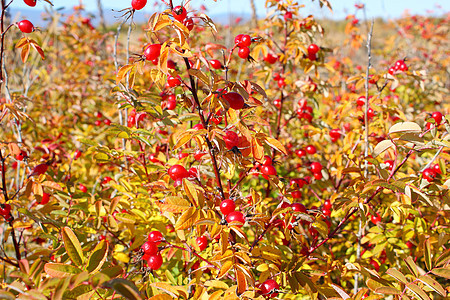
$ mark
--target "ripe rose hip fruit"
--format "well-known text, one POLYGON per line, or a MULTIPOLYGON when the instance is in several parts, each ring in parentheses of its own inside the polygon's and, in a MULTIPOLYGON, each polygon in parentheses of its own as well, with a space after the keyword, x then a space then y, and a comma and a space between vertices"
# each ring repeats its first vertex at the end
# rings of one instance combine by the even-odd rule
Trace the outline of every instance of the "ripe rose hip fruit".
POLYGON ((44 192, 42 196, 41 200, 39 204, 44 205, 48 203, 50 199, 50 195, 51 194, 47 193, 44 192))
POLYGON ((19 29, 24 33, 30 33, 34 31, 34 26, 30 21, 26 20, 23 20, 18 23, 18 25, 19 29))
POLYGON ((151 44, 147 46, 146 47, 144 51, 144 55, 146 59, 147 60, 152 61, 159 58, 161 50, 161 44, 151 44))
POLYGON ((152 255, 147 259, 147 261, 148 267, 153 270, 158 270, 162 265, 163 261, 162 257, 160 253, 156 253, 158 254, 152 255))
POLYGON ((189 173, 188 172, 182 165, 177 164, 172 166, 171 166, 168 171, 169 176, 174 180, 181 179, 188 177, 189 177, 189 173))
POLYGON ((278 283, 274 280, 273 279, 269 279, 264 282, 260 285, 261 294, 267 297, 272 298, 277 297, 279 293, 277 291, 279 287, 278 283))
POLYGON ((170 75, 168 75, 167 79, 167 83, 169 87, 175 87, 181 85, 181 81, 179 77, 174 77, 170 75))
POLYGON ((243 59, 247 59, 250 53, 250 49, 247 47, 243 47, 241 48, 240 48, 238 52, 238 56, 243 59))
POLYGON ((265 179, 268 179, 268 176, 273 176, 277 175, 277 172, 274 166, 272 165, 262 165, 260 169, 262 174, 265 179))
POLYGON ((212 68, 217 69, 222 69, 223 67, 220 61, 216 59, 212 59, 214 60, 210 60, 210 64, 212 68))
POLYGON ((307 211, 306 207, 303 204, 299 203, 293 203, 290 205, 294 212, 295 211, 303 213, 306 213, 307 211))
POLYGON ((440 125, 441 122, 443 117, 442 113, 435 111, 437 112, 433 112, 431 116, 435 121, 437 125, 440 125))
POLYGON ((141 247, 141 248, 145 254, 149 255, 153 255, 157 254, 158 250, 158 248, 155 242, 146 241, 141 247))
POLYGON ((37 4, 36 0, 24 0, 24 3, 28 5, 29 6, 33 7, 36 6, 36 2, 37 4))
POLYGON ((145 7, 146 3, 147 5, 147 0, 132 0, 131 4, 132 8, 136 10, 140 10, 145 7))
POLYGON ((423 179, 428 180, 426 181, 431 182, 436 178, 437 174, 432 168, 427 168, 423 171, 422 176, 423 174, 423 179))
POLYGON ((372 215, 371 218, 372 223, 376 224, 375 225, 381 221, 381 217, 377 212, 376 215, 372 215))
POLYGON ((159 245, 164 239, 162 233, 159 231, 155 230, 155 231, 150 232, 148 236, 148 240, 149 242, 153 242, 157 245, 159 245))
POLYGON ((316 147, 312 145, 308 145, 305 149, 308 154, 315 154, 316 152, 316 147))
POLYGON ((310 167, 312 172, 315 173, 319 173, 322 169, 322 165, 318 162, 313 162, 310 167))
POLYGON ((1 215, 6 218, 10 215, 11 209, 11 208, 10 204, 3 204, 1 205, 0 206, 0 215, 1 215))
POLYGON ((172 10, 172 14, 174 18, 180 22, 183 22, 187 15, 187 13, 186 9, 182 6, 177 6, 172 10))
POLYGON ((238 145, 239 141, 239 136, 233 131, 229 130, 225 132, 225 136, 223 138, 226 145, 226 148, 230 150, 234 147, 238 145))
POLYGON ((273 102, 274 106, 279 109, 281 108, 281 99, 275 99, 273 102))
POLYGON ((205 236, 201 236, 196 238, 196 242, 201 252, 202 251, 206 249, 208 245, 208 241, 206 237, 205 236))
POLYGON ((277 62, 278 58, 277 56, 270 53, 269 53, 264 57, 264 61, 265 61, 270 64, 273 64, 277 62))
POLYGON ((329 200, 325 200, 323 206, 324 209, 331 210, 332 206, 331 201, 329 200))
POLYGON ((80 183, 78 187, 81 192, 86 193, 87 191, 87 187, 84 185, 80 183))
POLYGON ((307 48, 308 54, 314 55, 318 53, 320 49, 319 46, 318 46, 315 44, 311 44, 310 46, 309 44, 308 50, 307 48))
POLYGON ((223 99, 224 99, 229 103, 230 107, 236 110, 242 109, 243 108, 245 103, 244 100, 244 99, 239 93, 235 92, 230 92, 223 95, 223 99))
POLYGON ((220 210, 222 213, 222 214, 226 216, 235 211, 236 206, 234 201, 230 199, 225 199, 227 200, 223 200, 220 205, 220 210))
POLYGON ((193 29, 195 24, 194 23, 194 22, 192 18, 188 18, 184 20, 183 23, 189 31, 193 31, 191 30, 193 29))
POLYGON ((245 219, 243 213, 238 211, 234 211, 227 215, 226 219, 227 223, 231 223, 238 222, 238 223, 232 225, 238 226, 236 227, 241 227, 244 225, 245 221, 245 219))

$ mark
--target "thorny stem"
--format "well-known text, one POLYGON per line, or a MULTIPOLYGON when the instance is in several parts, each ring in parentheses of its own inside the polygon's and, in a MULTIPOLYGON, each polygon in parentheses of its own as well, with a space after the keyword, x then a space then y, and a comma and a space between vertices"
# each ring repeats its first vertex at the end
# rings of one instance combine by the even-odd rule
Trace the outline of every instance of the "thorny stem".
MULTIPOLYGON (((222 199, 225 199, 225 195, 223 189, 216 157, 213 145, 207 135, 205 135, 205 139, 207 144, 209 153, 212 159, 215 176, 219 191, 221 195, 222 199)), ((194 99, 200 119, 204 128, 208 128, 205 118, 203 114, 200 102, 198 98, 197 90, 194 78, 191 74, 189 74, 190 84, 190 89, 193 95, 194 99)), ((188 58, 184 58, 185 63, 188 73, 190 69, 191 69, 188 58)))

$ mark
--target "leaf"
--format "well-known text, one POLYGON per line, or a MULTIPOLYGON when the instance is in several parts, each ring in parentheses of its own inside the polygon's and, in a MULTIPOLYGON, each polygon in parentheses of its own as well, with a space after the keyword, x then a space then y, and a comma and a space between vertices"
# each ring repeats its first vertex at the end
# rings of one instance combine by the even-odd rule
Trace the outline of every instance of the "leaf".
POLYGON ((62 230, 62 236, 64 244, 64 246, 70 258, 75 265, 79 266, 83 264, 84 258, 83 252, 81 246, 81 245, 73 231, 68 227, 64 227, 62 230))
POLYGON ((277 140, 271 137, 266 137, 265 141, 266 141, 267 144, 276 150, 283 153, 283 154, 287 155, 287 151, 285 147, 277 140))
POLYGON ((93 273, 96 272, 101 269, 101 268, 106 260, 109 246, 108 245, 103 239, 94 249, 89 259, 87 264, 86 269, 89 273, 93 273))
POLYGON ((187 143, 192 140, 192 136, 193 132, 189 131, 182 133, 177 139, 177 141, 173 149, 175 150, 181 147, 187 143))
POLYGON ((82 270, 72 265, 63 264, 59 263, 48 263, 44 265, 44 270, 50 277, 59 278, 63 278, 81 273, 83 271, 82 270))
POLYGON ((408 282, 406 278, 401 272, 396 269, 391 268, 387 270, 386 273, 403 283, 405 284, 409 283, 408 282))
POLYGON ((397 289, 393 287, 385 286, 384 287, 380 287, 375 289, 376 294, 377 293, 386 294, 394 295, 399 294, 402 292, 397 289))
POLYGON ((195 222, 196 222, 198 213, 196 209, 193 207, 189 207, 180 217, 177 221, 175 225, 175 230, 182 230, 190 228, 195 222))
POLYGON ((141 297, 138 289, 133 282, 120 278, 116 278, 102 284, 107 288, 111 288, 129 300, 138 300, 142 299, 141 297))
POLYGON ((116 78, 116 84, 119 84, 126 75, 129 72, 134 68, 136 68, 136 65, 134 64, 127 64, 129 65, 122 66, 118 71, 116 78))
POLYGON ((29 55, 30 50, 30 46, 31 45, 27 44, 23 46, 21 52, 21 59, 24 64, 26 62, 29 55))
POLYGON ((389 134, 393 133, 406 132, 419 132, 419 134, 422 130, 422 129, 417 123, 413 122, 401 122, 392 126, 389 130, 389 134))
POLYGON ((159 203, 157 204, 160 209, 160 210, 175 213, 182 213, 192 205, 189 202, 182 198, 177 196, 170 196, 165 198, 165 203, 159 203))
POLYGON ((236 278, 237 284, 237 294, 238 296, 244 293, 247 289, 247 280, 244 273, 240 270, 236 268, 235 269, 236 278))
POLYGON ((422 282, 427 286, 438 293, 444 297, 446 297, 446 292, 442 286, 435 280, 429 276, 427 275, 423 275, 425 276, 420 276, 418 279, 422 282))
POLYGON ((412 274, 416 277, 420 276, 419 275, 417 266, 414 261, 411 257, 409 257, 405 259, 405 263, 406 262, 408 268, 412 274))
POLYGON ((251 142, 252 148, 252 153, 255 160, 260 161, 263 159, 264 153, 264 148, 261 144, 259 140, 255 138, 252 138, 251 142))
POLYGON ((156 283, 151 283, 151 286, 163 291, 174 297, 179 298, 179 293, 177 289, 169 284, 161 282, 154 282, 156 283))
POLYGON ((438 266, 446 264, 450 259, 450 249, 448 249, 442 253, 435 261, 435 265, 438 266))
MULTIPOLYGON (((90 292, 95 292, 92 286, 88 284, 85 284, 77 286, 71 290, 66 290, 63 295, 63 299, 81 299, 83 298, 78 298, 82 295, 86 294, 90 292)), ((84 299, 91 299, 90 295, 86 295, 89 297, 87 298, 84 299)))
POLYGON ((42 60, 45 60, 45 56, 44 52, 40 46, 36 43, 31 43, 32 47, 37 51, 40 56, 42 60))
POLYGON ((208 77, 200 70, 196 69, 189 69, 188 71, 189 75, 190 75, 194 76, 198 78, 207 86, 211 85, 210 84, 208 77))
POLYGON ((15 47, 16 49, 21 48, 25 45, 28 45, 30 43, 28 38, 24 37, 20 39, 18 43, 17 43, 15 47))
POLYGON ((438 276, 445 278, 450 279, 450 269, 448 268, 435 268, 431 270, 432 273, 438 276))
POLYGON ((346 300, 344 299, 350 299, 350 296, 340 287, 334 284, 331 284, 331 286, 342 298, 342 299, 346 300))
POLYGON ((173 300, 174 298, 167 294, 159 294, 154 296, 150 298, 148 299, 150 300, 173 300))
POLYGON ((233 262, 230 260, 228 260, 224 262, 216 278, 219 279, 225 275, 226 275, 233 265, 233 262))
POLYGON ((416 285, 412 283, 405 286, 416 296, 416 298, 423 300, 431 300, 423 290, 416 285))
POLYGON ((390 140, 384 140, 377 144, 377 145, 374 149, 372 153, 372 157, 374 158, 376 157, 391 147, 396 145, 390 140))
POLYGON ((424 258, 427 269, 430 270, 432 269, 431 250, 431 247, 429 239, 427 239, 424 243, 424 258))
POLYGON ((183 179, 182 185, 184 191, 188 197, 193 206, 198 206, 199 196, 196 187, 187 179, 183 179))

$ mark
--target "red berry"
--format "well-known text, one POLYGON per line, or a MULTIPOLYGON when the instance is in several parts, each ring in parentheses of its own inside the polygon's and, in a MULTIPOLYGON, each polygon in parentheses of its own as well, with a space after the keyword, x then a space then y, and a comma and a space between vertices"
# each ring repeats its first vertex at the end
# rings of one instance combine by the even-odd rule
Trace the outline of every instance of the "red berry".
POLYGON ((234 40, 235 44, 236 45, 240 47, 241 41, 243 34, 238 34, 235 38, 234 40))
POLYGON ((172 60, 168 60, 167 63, 167 68, 175 70, 176 68, 176 63, 172 60))
POLYGON ((34 27, 32 23, 30 21, 26 20, 23 20, 18 23, 18 25, 19 29, 24 33, 30 33, 34 31, 34 27))
POLYGON ((306 207, 303 204, 299 203, 293 203, 292 202, 291 207, 293 210, 294 211, 300 212, 302 213, 306 213, 307 211, 306 207))
POLYGON ((292 19, 293 14, 291 13, 293 12, 289 12, 289 11, 285 13, 283 17, 284 17, 285 21, 289 21, 288 20, 292 19))
POLYGON ((147 5, 147 0, 132 0, 131 4, 132 8, 136 10, 140 10, 145 7, 146 3, 147 5))
POLYGON ((316 54, 308 53, 308 59, 312 61, 316 61, 317 59, 317 58, 316 54))
POLYGON ((227 200, 223 200, 220 205, 220 210, 222 213, 222 214, 226 216, 235 211, 236 206, 234 201, 230 199, 225 199, 227 200))
POLYGON ((306 152, 307 153, 305 150, 301 149, 297 149, 295 152, 296 155, 300 158, 306 156, 306 152))
POLYGON ((247 47, 243 47, 241 48, 240 48, 238 52, 238 56, 243 59, 247 59, 250 53, 250 49, 247 47))
POLYGON ((431 116, 435 121, 436 124, 439 125, 440 125, 442 120, 443 116, 441 112, 435 111, 437 112, 433 112, 431 116))
POLYGON ((249 35, 242 35, 240 40, 239 47, 249 47, 251 44, 252 43, 251 38, 249 35))
POLYGON ((44 205, 48 203, 50 199, 50 195, 51 194, 47 193, 44 192, 42 196, 41 200, 39 204, 44 205))
POLYGON ((377 212, 376 215, 372 215, 371 218, 372 223, 376 224, 375 225, 381 221, 381 217, 377 212))
POLYGON ((434 164, 432 167, 433 170, 438 174, 442 174, 442 172, 440 168, 440 165, 438 164, 434 164))
POLYGON ((112 179, 110 176, 105 176, 102 181, 102 185, 104 185, 110 182, 112 179))
POLYGON ((324 209, 331 210, 332 206, 331 201, 329 200, 325 200, 323 206, 324 209))
POLYGON ((266 165, 272 165, 273 163, 272 158, 270 156, 266 155, 265 155, 263 159, 263 163, 261 164, 266 165))
POLYGON ((229 103, 230 107, 236 110, 242 109, 243 108, 245 103, 244 99, 239 93, 235 92, 230 92, 223 95, 223 99, 224 99, 229 103))
POLYGON ((238 224, 231 224, 241 228, 244 225, 245 221, 245 219, 243 213, 238 211, 234 211, 227 215, 226 219, 227 223, 233 223, 238 222, 238 224), (240 223, 242 224, 239 224, 240 223))
POLYGON ((87 187, 84 185, 80 183, 78 187, 79 189, 82 193, 86 193, 87 191, 87 187))
POLYGON ((33 7, 36 6, 37 0, 24 0, 24 3, 28 5, 29 6, 33 7))
POLYGON ((20 153, 15 156, 16 160, 20 161, 24 161, 22 160, 27 157, 27 152, 23 150, 21 150, 20 153))
POLYGON ((74 159, 77 159, 81 157, 82 153, 81 151, 77 149, 76 151, 75 149, 74 155, 74 159))
POLYGON ((294 200, 295 199, 299 199, 303 196, 302 195, 301 191, 292 191, 291 194, 294 200))
POLYGON ((198 161, 205 155, 206 155, 206 152, 203 152, 199 150, 194 153, 194 158, 197 162, 198 161))
MULTIPOLYGON (((104 119, 103 121, 105 125, 109 126, 111 123, 112 122, 108 119, 104 119)), ((96 120, 96 124, 97 126, 97 122, 96 120)))
POLYGON ((181 179, 188 177, 189 177, 189 173, 188 172, 182 165, 177 164, 172 166, 171 166, 168 171, 169 176, 174 180, 181 179))
POLYGON ((365 96, 360 96, 357 100, 357 106, 360 107, 364 106, 365 104, 365 98, 366 100, 365 96))
POLYGON ((0 215, 1 215, 6 218, 8 218, 10 214, 11 210, 11 206, 8 204, 4 204, 0 205, 0 215))
POLYGON ((96 112, 95 115, 96 118, 100 118, 99 119, 103 117, 103 114, 100 112, 96 112))
POLYGON ((312 162, 310 166, 312 173, 319 173, 322 169, 322 165, 318 162, 312 162))
POLYGON ((313 55, 314 53, 314 55, 318 53, 320 49, 319 46, 316 45, 316 44, 313 44, 309 45, 309 46, 307 50, 309 55, 310 54, 313 55))
POLYGON ((188 18, 183 21, 183 25, 185 25, 189 31, 193 31, 191 30, 193 29, 195 24, 194 23, 193 19, 192 18, 188 18))
POLYGON ((180 22, 183 22, 187 15, 187 13, 186 9, 182 6, 177 6, 172 10, 172 14, 174 18, 180 22))
POLYGON ((175 87, 181 85, 181 79, 178 77, 174 77, 170 75, 168 75, 167 82, 168 86, 171 87, 175 87))
POLYGON ((341 137, 341 133, 340 133, 339 129, 334 129, 330 130, 329 134, 331 138, 336 140, 340 138, 341 137))
POLYGON ((168 100, 166 104, 166 108, 169 110, 174 110, 176 107, 177 103, 176 99, 174 100, 168 100))
POLYGON ((214 60, 210 60, 210 64, 212 68, 217 69, 222 69, 223 67, 220 61, 216 59, 212 59, 214 60))
POLYGON ((315 154, 316 152, 316 147, 312 145, 308 145, 305 149, 308 154, 315 154))
POLYGON ((184 152, 180 152, 178 155, 178 159, 180 159, 180 160, 189 156, 189 153, 184 152))
POLYGON ((156 253, 158 254, 152 255, 150 256, 147 261, 148 267, 153 270, 158 270, 162 265, 163 261, 162 257, 160 253, 156 253))
POLYGON ((436 178, 437 174, 434 170, 430 168, 427 168, 423 171, 422 176, 423 174, 423 179, 428 180, 426 181, 431 182, 436 178))
POLYGON ((378 263, 374 260, 372 259, 370 263, 374 268, 377 272, 379 271, 380 267, 378 263))
POLYGON ((278 60, 278 56, 274 55, 270 53, 269 53, 264 57, 264 61, 265 61, 270 64, 273 64, 277 62, 278 60))
POLYGON ((148 44, 144 50, 144 55, 146 59, 147 60, 152 61, 159 58, 161 50, 161 44, 150 44, 149 46, 148 44))
POLYGON ((277 291, 279 287, 278 283, 274 280, 273 279, 269 279, 264 282, 260 285, 261 294, 267 297, 272 298, 277 297, 279 293, 277 291))
POLYGON ((389 171, 392 171, 394 167, 394 161, 392 160, 388 160, 383 163, 386 164, 388 167, 389 171))
POLYGON ((286 86, 285 78, 280 78, 277 82, 279 88, 282 88, 286 86))
POLYGON ((208 241, 206 237, 205 236, 201 236, 196 238, 196 242, 201 252, 202 251, 206 249, 208 245, 208 241))
POLYGON ((281 99, 275 99, 273 103, 276 108, 280 109, 281 107, 281 99))
POLYGON ((238 145, 239 140, 239 136, 233 131, 229 130, 225 132, 225 136, 223 138, 225 142, 226 146, 226 148, 230 150, 234 147, 238 145))
POLYGON ((148 236, 148 240, 149 242, 153 242, 157 245, 159 245, 164 239, 162 233, 159 231, 155 230, 155 231, 150 232, 148 236))
POLYGON ((204 129, 204 126, 200 123, 197 124, 193 126, 193 129, 197 130, 204 129))
POLYGON ((331 210, 324 208, 323 207, 322 214, 329 217, 330 215, 331 217, 331 210))
POLYGON ((314 178, 317 180, 319 180, 323 178, 323 176, 321 172, 316 172, 318 173, 313 173, 314 178))
POLYGON ((375 113, 373 109, 372 108, 368 108, 367 113, 369 119, 372 119, 375 115, 375 113))
POLYGON ((188 170, 189 176, 190 177, 197 178, 198 176, 198 172, 197 168, 193 167, 192 167, 188 170))
POLYGON ((276 176, 277 174, 277 172, 274 166, 272 165, 262 165, 260 169, 262 174, 265 179, 268 179, 268 176, 276 176))
POLYGON ((153 255, 157 254, 158 250, 158 248, 155 242, 146 241, 141 247, 145 254, 149 255, 153 255))

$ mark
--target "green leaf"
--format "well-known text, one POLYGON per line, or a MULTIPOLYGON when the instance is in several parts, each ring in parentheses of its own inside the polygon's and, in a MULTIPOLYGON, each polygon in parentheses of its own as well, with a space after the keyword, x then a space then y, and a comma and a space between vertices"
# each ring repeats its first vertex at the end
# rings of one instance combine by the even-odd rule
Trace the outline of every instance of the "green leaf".
POLYGON ((438 293, 444 297, 446 297, 446 292, 442 286, 435 280, 429 276, 427 275, 423 275, 425 276, 420 276, 418 279, 422 282, 427 286, 438 293))
POLYGON ((431 300, 423 290, 416 285, 412 283, 405 286, 409 289, 414 295, 417 299, 426 300, 431 300))
POLYGON ((94 293, 95 291, 92 286, 85 284, 83 285, 81 285, 77 286, 71 290, 66 290, 63 295, 63 299, 76 299, 80 296, 89 293, 89 292, 94 293))
POLYGON ((109 288, 111 288, 129 300, 138 300, 142 299, 141 297, 138 289, 133 282, 120 278, 116 278, 104 283, 104 287, 109 288))
POLYGON ((94 249, 89 259, 87 264, 86 269, 89 273, 97 272, 103 265, 107 257, 108 249, 108 243, 106 243, 103 239, 94 249))
POLYGON ((69 276, 78 274, 82 272, 81 269, 78 268, 74 266, 65 264, 57 263, 48 263, 44 265, 44 269, 47 274, 51 277, 60 278, 68 277, 69 276))
POLYGON ((65 250, 66 248, 67 253, 72 261, 76 266, 80 266, 83 264, 84 258, 83 252, 81 246, 81 245, 73 231, 68 227, 64 227, 62 230, 62 236, 64 244, 65 250))
POLYGON ((450 269, 448 268, 434 268, 436 269, 432 269, 431 272, 436 275, 445 278, 450 279, 450 269))

